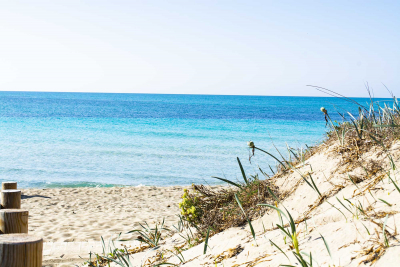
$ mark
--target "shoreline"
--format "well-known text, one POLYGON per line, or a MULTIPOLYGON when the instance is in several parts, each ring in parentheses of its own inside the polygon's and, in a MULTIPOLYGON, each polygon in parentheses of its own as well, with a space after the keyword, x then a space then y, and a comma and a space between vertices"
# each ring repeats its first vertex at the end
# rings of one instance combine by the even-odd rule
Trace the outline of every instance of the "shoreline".
MULTIPOLYGON (((20 183, 16 181, 11 181, 13 182, 17 182, 18 184, 18 189, 23 190, 31 190, 38 189, 36 190, 58 189, 64 189, 91 188, 115 188, 138 187, 136 188, 145 187, 154 187, 158 188, 177 187, 190 187, 193 183, 191 184, 187 184, 171 185, 173 184, 165 185, 149 185, 141 184, 137 185, 115 184, 94 183, 88 182, 82 182, 82 184, 88 184, 86 185, 78 185, 72 184, 74 185, 58 183, 57 185, 45 187, 41 186, 36 187, 34 186, 20 186, 20 183)), ((219 184, 205 184, 208 186, 222 186, 225 184, 221 183, 219 184)), ((4 179, 0 180, 0 184, 2 182, 9 182, 12 180, 8 180, 4 179)), ((202 184, 200 183, 194 183, 196 184, 202 184)))

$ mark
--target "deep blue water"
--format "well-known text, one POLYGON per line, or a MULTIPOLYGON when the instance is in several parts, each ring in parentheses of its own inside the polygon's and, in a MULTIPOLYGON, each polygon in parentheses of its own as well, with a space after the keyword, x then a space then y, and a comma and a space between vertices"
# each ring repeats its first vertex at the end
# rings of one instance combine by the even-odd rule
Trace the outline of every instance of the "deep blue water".
MULTIPOLYGON (((0 92, 0 181, 11 180, 19 182, 20 187, 103 186, 112 185, 187 185, 193 183, 219 183, 210 176, 224 176, 229 179, 236 180, 242 177, 235 157, 240 158, 248 174, 256 173, 258 165, 266 170, 269 164, 275 165, 275 161, 258 152, 249 164, 249 150, 245 142, 252 140, 260 147, 276 154, 273 144, 286 154, 286 143, 292 147, 298 147, 315 144, 324 138, 325 128, 324 117, 320 110, 321 105, 328 109, 333 119, 340 119, 335 114, 333 104, 339 109, 348 110, 356 113, 357 107, 343 100, 334 98, 308 97, 230 96, 188 95, 64 93, 14 92, 0 92)), ((363 104, 369 99, 356 99, 363 104)))

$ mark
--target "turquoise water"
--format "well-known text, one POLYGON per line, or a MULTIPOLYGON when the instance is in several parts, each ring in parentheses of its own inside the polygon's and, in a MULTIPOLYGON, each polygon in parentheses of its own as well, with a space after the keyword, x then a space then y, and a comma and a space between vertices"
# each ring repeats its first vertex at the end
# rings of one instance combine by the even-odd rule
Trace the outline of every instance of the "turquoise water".
MULTIPOLYGON (((10 180, 17 181, 21 187, 107 186, 114 185, 152 185, 161 186, 197 183, 217 184, 218 180, 212 179, 211 176, 223 176, 231 180, 242 179, 235 157, 240 158, 248 174, 256 174, 258 165, 266 170, 269 164, 277 164, 265 155, 257 153, 250 164, 248 160, 250 151, 245 143, 249 140, 253 140, 257 146, 276 154, 273 144, 284 151, 286 143, 292 147, 298 147, 315 144, 323 139, 325 130, 325 121, 319 107, 324 106, 331 112, 333 119, 340 119, 334 112, 333 104, 339 109, 357 111, 356 107, 345 101, 333 98, 309 97, 221 96, 189 95, 117 94, 14 92, 0 92, 0 181, 10 180)), ((361 103, 366 103, 368 99, 356 99, 361 103)))

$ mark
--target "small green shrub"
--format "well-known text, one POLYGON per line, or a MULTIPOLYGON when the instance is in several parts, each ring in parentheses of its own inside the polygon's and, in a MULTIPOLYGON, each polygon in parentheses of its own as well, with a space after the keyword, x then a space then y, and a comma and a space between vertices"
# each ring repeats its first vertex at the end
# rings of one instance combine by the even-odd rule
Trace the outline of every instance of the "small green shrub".
POLYGON ((196 224, 199 220, 200 215, 201 217, 202 211, 199 207, 199 198, 195 196, 190 195, 188 189, 184 189, 184 193, 182 196, 182 200, 179 204, 179 207, 181 211, 181 215, 188 221, 191 223, 195 223, 196 224))

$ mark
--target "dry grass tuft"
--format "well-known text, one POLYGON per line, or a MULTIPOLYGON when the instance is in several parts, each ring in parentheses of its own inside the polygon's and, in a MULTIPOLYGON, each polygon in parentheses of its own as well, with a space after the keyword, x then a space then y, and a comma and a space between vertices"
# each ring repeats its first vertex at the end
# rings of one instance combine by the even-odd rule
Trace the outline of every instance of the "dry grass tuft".
POLYGON ((257 179, 252 181, 247 185, 241 188, 231 187, 219 189, 214 189, 201 185, 193 185, 193 190, 189 191, 187 197, 190 199, 195 199, 198 201, 194 201, 196 210, 201 212, 194 223, 202 234, 210 228, 213 234, 220 232, 231 227, 241 226, 247 221, 242 212, 235 199, 235 194, 237 194, 240 200, 244 210, 247 216, 250 220, 254 220, 265 213, 266 208, 256 205, 260 203, 268 203, 272 204, 274 201, 268 190, 268 188, 277 196, 279 196, 278 188, 269 180, 259 180, 257 179))
POLYGON ((223 260, 231 258, 237 255, 243 251, 244 250, 242 246, 240 244, 234 248, 228 250, 221 253, 216 256, 215 257, 214 264, 217 264, 222 262, 223 260))
MULTIPOLYGON (((360 167, 367 168, 366 172, 371 177, 383 170, 382 161, 366 162, 362 159, 362 155, 378 147, 382 154, 388 156, 388 150, 395 141, 400 139, 400 108, 397 100, 394 96, 389 106, 386 102, 375 102, 372 98, 369 106, 367 107, 358 104, 359 108, 358 114, 344 114, 338 113, 343 118, 342 122, 336 122, 329 121, 330 130, 327 133, 327 138, 324 143, 327 146, 331 146, 335 147, 334 151, 342 156, 342 165, 347 167, 344 172, 360 167)), ((330 116, 326 115, 327 121, 330 116)))
POLYGON ((372 246, 369 248, 368 248, 361 252, 359 256, 367 256, 366 259, 360 262, 359 265, 364 264, 369 264, 369 263, 373 264, 385 253, 386 249, 382 244, 381 244, 376 247, 377 246, 372 246))

